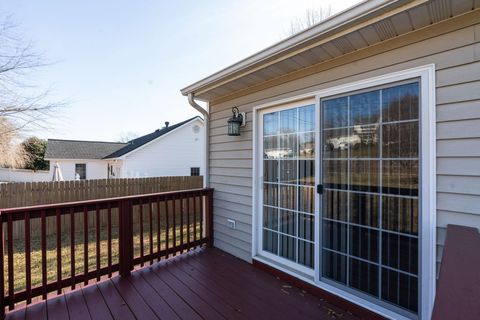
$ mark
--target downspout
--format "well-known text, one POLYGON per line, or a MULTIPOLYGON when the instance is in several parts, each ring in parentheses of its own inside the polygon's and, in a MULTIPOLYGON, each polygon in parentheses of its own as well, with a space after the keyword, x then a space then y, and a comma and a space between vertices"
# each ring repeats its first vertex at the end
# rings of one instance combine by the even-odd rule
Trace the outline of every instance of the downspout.
POLYGON ((209 187, 209 152, 210 148, 209 141, 209 112, 203 108, 195 102, 193 93, 189 93, 188 96, 188 100, 190 105, 202 114, 204 118, 205 128, 205 148, 204 146, 205 153, 205 157, 204 162, 205 160, 204 184, 204 187, 209 187))

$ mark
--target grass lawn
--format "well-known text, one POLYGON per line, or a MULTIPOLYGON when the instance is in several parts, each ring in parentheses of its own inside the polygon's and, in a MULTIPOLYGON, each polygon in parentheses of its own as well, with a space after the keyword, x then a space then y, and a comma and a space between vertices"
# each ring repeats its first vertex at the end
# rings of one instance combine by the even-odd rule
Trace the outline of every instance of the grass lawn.
MULTIPOLYGON (((15 292, 24 290, 26 286, 25 259, 25 245, 24 240, 13 240, 14 252, 14 276, 15 292)), ((41 285, 42 277, 42 267, 41 242, 40 237, 31 237, 31 265, 32 287, 41 285)), ((57 257, 56 234, 47 236, 47 274, 48 282, 55 281, 57 276, 57 257)), ((62 278, 67 278, 71 276, 71 264, 70 231, 62 232, 61 262, 62 260, 62 278)), ((83 232, 75 232, 75 273, 79 274, 83 273, 84 267, 84 245, 83 240, 84 236, 83 232)), ((88 260, 89 270, 96 270, 96 236, 95 229, 90 229, 88 233, 88 260)), ((103 227, 100 234, 100 267, 106 267, 108 263, 107 238, 107 230, 103 227)), ((118 228, 112 228, 112 264, 118 263, 119 248, 118 247, 118 228)), ((134 257, 140 256, 140 239, 139 224, 134 225, 134 257)), ((149 224, 145 221, 144 228, 144 254, 149 254, 150 250, 149 233, 149 224)), ((156 229, 156 222, 154 218, 153 225, 153 239, 154 253, 157 248, 157 241, 158 235, 156 229)), ((5 254, 4 258, 5 274, 5 292, 8 292, 7 257, 5 254)), ((165 248, 165 227, 162 225, 160 238, 161 250, 165 248)), ((169 228, 169 248, 173 243, 173 228, 169 228)), ((180 244, 180 227, 176 226, 176 243, 180 244)), ((193 240, 194 225, 190 225, 190 239, 193 240)), ((187 225, 184 228, 184 243, 187 243, 187 225)), ((197 239, 200 239, 200 232, 199 225, 196 227, 197 239)), ((7 242, 5 242, 5 252, 7 249, 7 242)))

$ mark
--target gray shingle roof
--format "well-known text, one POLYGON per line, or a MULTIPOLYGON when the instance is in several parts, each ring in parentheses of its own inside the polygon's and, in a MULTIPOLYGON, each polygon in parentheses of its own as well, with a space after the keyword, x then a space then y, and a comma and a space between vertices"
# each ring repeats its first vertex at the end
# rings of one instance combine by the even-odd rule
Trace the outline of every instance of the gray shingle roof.
POLYGON ((106 142, 94 141, 61 140, 59 139, 48 139, 45 155, 45 159, 101 159, 118 150, 127 145, 127 143, 106 142))

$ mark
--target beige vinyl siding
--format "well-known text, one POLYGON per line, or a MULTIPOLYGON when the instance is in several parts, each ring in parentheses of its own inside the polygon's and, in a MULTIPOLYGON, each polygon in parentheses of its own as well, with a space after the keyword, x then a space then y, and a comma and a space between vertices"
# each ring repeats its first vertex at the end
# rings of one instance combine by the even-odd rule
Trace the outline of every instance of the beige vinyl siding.
POLYGON ((431 63, 436 64, 437 139, 437 262, 441 261, 441 254, 445 238, 446 224, 459 224, 480 228, 480 34, 479 13, 477 9, 454 22, 449 21, 391 40, 355 52, 318 66, 319 72, 313 73, 305 68, 305 76, 283 83, 279 80, 274 86, 264 85, 264 89, 243 95, 233 95, 231 100, 224 98, 210 104, 212 128, 210 132, 211 142, 210 157, 211 183, 215 190, 215 202, 216 226, 223 226, 214 231, 217 246, 245 260, 251 260, 251 236, 251 232, 245 232, 251 226, 252 214, 252 168, 253 108, 258 105, 301 94, 431 63), (239 137, 226 136, 226 124, 233 106, 237 106, 241 112, 247 112, 248 123, 239 137), (232 230, 226 227, 226 218, 234 219, 242 224, 242 229, 232 230))

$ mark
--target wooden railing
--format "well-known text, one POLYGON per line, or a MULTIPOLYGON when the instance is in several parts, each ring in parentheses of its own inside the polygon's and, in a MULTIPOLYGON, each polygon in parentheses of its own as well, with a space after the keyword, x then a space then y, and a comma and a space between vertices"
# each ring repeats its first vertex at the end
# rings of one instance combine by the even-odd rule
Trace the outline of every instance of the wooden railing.
POLYGON ((0 211, 0 256, 5 258, 0 259, 0 312, 2 317, 6 306, 12 311, 19 302, 29 304, 35 299, 46 299, 48 294, 54 292, 61 293, 64 288, 74 289, 78 283, 88 284, 90 280, 98 281, 103 277, 110 277, 117 272, 122 276, 128 276, 135 266, 142 266, 205 244, 209 246, 213 245, 213 189, 195 189, 191 190, 178 191, 105 199, 6 209, 0 211), (41 229, 37 240, 32 237, 31 226, 34 219, 39 219, 41 229), (14 224, 24 224, 24 239, 19 240, 14 237, 14 224), (47 224, 56 226, 56 234, 46 235, 47 224), (62 217, 68 217, 70 227, 65 229, 65 223, 61 223, 62 217), (78 223, 82 224, 84 232, 78 233, 78 223), (95 220, 93 229, 89 223, 90 218, 95 220), (46 256, 56 255, 54 259, 50 259, 46 256), (77 255, 78 250, 84 255, 77 255))
POLYGON ((435 301, 431 319, 436 320, 461 319, 464 320, 480 320, 480 234, 478 228, 448 224, 439 277, 436 288, 435 301))

